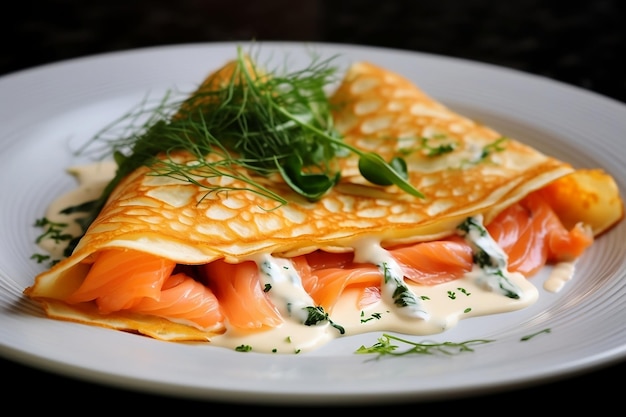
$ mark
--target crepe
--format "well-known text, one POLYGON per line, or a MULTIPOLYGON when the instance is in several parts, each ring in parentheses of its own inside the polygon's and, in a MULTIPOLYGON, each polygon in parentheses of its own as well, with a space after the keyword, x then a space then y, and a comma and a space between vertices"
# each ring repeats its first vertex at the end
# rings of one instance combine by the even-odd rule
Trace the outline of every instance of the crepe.
MULTIPOLYGON (((333 253, 351 253, 365 241, 372 241, 384 248, 443 239, 457 235, 457 228, 465 219, 480 216, 487 225, 502 211, 536 191, 569 177, 568 189, 596 196, 592 204, 560 204, 560 216, 568 218, 568 228, 582 222, 592 228, 594 235, 599 235, 621 219, 623 211, 617 188, 611 178, 600 170, 575 170, 573 166, 457 113, 431 97, 403 76, 369 62, 358 62, 351 65, 330 99, 335 127, 345 142, 363 151, 377 153, 385 162, 400 154, 406 162, 409 183, 423 194, 423 198, 409 194, 396 185, 375 185, 360 174, 358 156, 353 154, 339 159, 341 178, 337 185, 315 202, 295 193, 279 175, 265 175, 237 168, 272 192, 283 197, 287 203, 282 205, 264 195, 245 190, 249 183, 229 177, 208 178, 199 176, 190 181, 154 174, 155 167, 140 166, 122 180, 71 255, 36 277, 33 285, 25 290, 26 295, 41 303, 50 317, 140 333, 164 340, 207 340, 229 329, 227 322, 203 329, 186 322, 124 310, 104 314, 91 302, 67 303, 66 299, 79 288, 99 252, 113 248, 143 252, 172 261, 179 265, 205 265, 220 259, 232 264, 261 259, 265 255, 281 258, 291 258, 321 250, 333 253), (208 193, 201 183, 229 187, 231 191, 208 193)), ((233 62, 210 75, 199 91, 226 81, 232 74, 233 62)), ((167 156, 181 163, 194 163, 196 157, 185 151, 175 151, 167 156)), ((215 153, 205 158, 220 158, 215 153)))

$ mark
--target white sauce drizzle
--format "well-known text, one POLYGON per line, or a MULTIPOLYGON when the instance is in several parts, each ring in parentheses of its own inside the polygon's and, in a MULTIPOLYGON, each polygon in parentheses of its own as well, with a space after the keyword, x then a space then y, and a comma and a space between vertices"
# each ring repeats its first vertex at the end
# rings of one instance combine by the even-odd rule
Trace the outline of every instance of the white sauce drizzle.
MULTIPOLYGON (((85 214, 80 213, 64 214, 60 212, 69 207, 93 200, 98 198, 109 181, 114 177, 117 166, 114 162, 110 161, 101 162, 71 167, 66 171, 76 179, 78 186, 74 189, 55 200, 47 209, 44 217, 53 222, 63 224, 67 224, 67 227, 63 228, 63 232, 77 237, 81 232, 80 226, 75 220, 85 214)), ((53 239, 42 239, 38 245, 53 257, 58 259, 63 256, 63 252, 67 244, 67 241, 58 242, 53 239)))
POLYGON ((429 313, 423 308, 420 300, 404 281, 404 275, 402 269, 395 259, 390 255, 388 251, 381 247, 379 241, 369 238, 363 240, 354 247, 354 261, 360 263, 368 263, 376 265, 381 273, 382 277, 381 287, 383 299, 389 304, 398 309, 400 314, 421 319, 428 319, 429 313))
MULTIPOLYGON (((469 227, 463 235, 475 251, 482 250, 491 261, 482 267, 476 266, 462 278, 441 284, 429 286, 419 285, 403 278, 402 269, 392 256, 374 239, 364 239, 354 244, 355 261, 376 264, 381 274, 381 299, 361 310, 356 308, 358 294, 357 290, 346 290, 329 313, 329 319, 310 325, 304 324, 308 316, 307 307, 315 307, 315 303, 303 287, 299 275, 290 260, 263 254, 251 258, 258 266, 263 287, 269 286, 268 295, 285 319, 283 324, 274 329, 260 332, 241 332, 231 329, 210 341, 214 345, 232 349, 242 346, 250 346, 254 352, 294 353, 312 351, 339 337, 377 331, 396 332, 412 335, 432 335, 453 327, 462 319, 519 310, 533 304, 538 298, 537 288, 520 273, 508 273, 506 255, 490 236, 482 233, 482 218, 478 216, 470 219, 475 227, 469 227), (410 302, 402 306, 393 295, 400 288, 410 302)), ((68 170, 79 182, 78 188, 60 197, 47 209, 46 217, 52 221, 68 223, 73 228, 71 216, 58 214, 62 209, 96 198, 115 173, 115 164, 111 162, 74 167, 68 170)), ((573 276, 573 263, 560 263, 555 266, 551 276, 543 283, 546 290, 556 292, 573 276)), ((62 256, 62 246, 44 238, 39 245, 52 254, 62 256)))
POLYGON ((472 247, 475 258, 480 265, 480 273, 471 272, 478 284, 486 290, 493 291, 509 297, 517 298, 520 294, 520 290, 511 280, 511 275, 508 271, 508 258, 506 254, 490 235, 482 223, 483 218, 481 214, 467 219, 459 227, 459 234, 465 237, 466 242, 472 247))
MULTIPOLYGON (((423 307, 428 313, 427 319, 408 315, 389 298, 382 298, 377 302, 361 310, 356 308, 359 292, 355 290, 346 290, 330 313, 330 319, 345 330, 345 336, 377 331, 396 332, 412 335, 430 335, 440 333, 457 325, 461 319, 518 310, 533 304, 538 299, 538 290, 522 274, 510 274, 510 280, 522 291, 519 299, 510 298, 489 290, 485 290, 475 278, 483 272, 477 266, 473 271, 460 279, 432 286, 423 286, 407 281, 407 287, 412 291, 419 294, 423 307)), ((212 343, 218 346, 234 349, 242 345, 247 345, 257 352, 267 352, 288 353, 312 351, 343 335, 328 322, 321 322, 312 326, 302 324, 301 318, 291 315, 280 327, 257 333, 245 333, 230 331, 212 339, 212 343)), ((279 300, 291 299, 297 302, 303 300, 300 283, 290 282, 281 288, 279 300)))
POLYGON ((273 303, 279 310, 282 316, 291 318, 301 325, 309 318, 305 308, 315 305, 314 301, 302 286, 301 278, 298 274, 293 265, 288 259, 274 257, 269 254, 262 254, 253 257, 258 267, 262 286, 269 286, 267 293, 273 303))
POLYGON ((559 262, 553 266, 552 270, 548 278, 544 281, 543 288, 547 291, 554 293, 559 292, 564 286, 567 282, 571 280, 574 274, 575 270, 575 262, 559 262))

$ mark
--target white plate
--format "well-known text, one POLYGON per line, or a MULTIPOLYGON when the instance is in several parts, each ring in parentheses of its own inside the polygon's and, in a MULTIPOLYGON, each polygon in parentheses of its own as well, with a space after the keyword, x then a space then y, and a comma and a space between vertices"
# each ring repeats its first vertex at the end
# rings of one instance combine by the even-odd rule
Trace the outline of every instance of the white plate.
MULTIPOLYGON (((584 371, 626 358, 626 221, 598 239, 577 265, 575 277, 557 295, 540 290, 540 301, 525 310, 489 317, 463 320, 458 327, 430 340, 460 342, 470 339, 491 339, 495 341, 456 356, 418 355, 377 359, 353 353, 361 345, 374 345, 380 333, 341 339, 316 352, 291 356, 237 352, 208 345, 187 345, 162 342, 130 334, 45 318, 38 307, 22 297, 22 292, 42 268, 29 257, 38 250, 34 242, 39 230, 31 226, 54 197, 74 186, 64 169, 75 163, 69 145, 85 139, 139 102, 148 93, 161 94, 172 87, 188 92, 210 72, 235 57, 237 43, 215 43, 144 49, 89 57, 26 70, 0 78, 0 231, 0 353, 5 357, 57 373, 121 387, 190 398, 274 404, 363 404, 394 400, 418 401, 469 395, 523 386, 584 371), (523 342, 522 337, 548 328, 552 331, 523 342)), ((621 103, 564 84, 502 68, 450 58, 389 49, 327 44, 261 43, 256 46, 262 54, 288 60, 299 68, 309 62, 309 48, 325 56, 339 54, 339 64, 366 59, 409 77, 432 96, 460 112, 580 167, 601 167, 613 174, 622 190, 626 189, 626 161, 623 150, 626 127, 626 107, 621 103)), ((544 275, 532 279, 540 289, 544 275)))

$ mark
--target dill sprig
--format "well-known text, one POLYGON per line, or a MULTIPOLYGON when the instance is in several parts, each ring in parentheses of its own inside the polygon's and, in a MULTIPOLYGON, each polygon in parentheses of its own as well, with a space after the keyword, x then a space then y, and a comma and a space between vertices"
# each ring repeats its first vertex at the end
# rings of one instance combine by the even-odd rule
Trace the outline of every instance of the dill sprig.
POLYGON ((541 334, 546 334, 551 333, 551 329, 550 328, 546 328, 531 334, 521 337, 520 341, 527 341, 541 334))
MULTIPOLYGON (((84 233, 100 212, 113 190, 123 178, 141 166, 149 166, 152 175, 166 176, 207 188, 207 194, 224 191, 244 190, 260 194, 282 205, 288 202, 285 198, 249 175, 255 173, 267 177, 278 174, 293 191, 311 201, 320 199, 339 182, 341 175, 338 159, 353 153, 358 155, 361 174, 371 183, 379 185, 396 185, 409 194, 424 198, 407 180, 406 164, 400 157, 387 162, 375 153, 365 152, 346 143, 334 128, 331 105, 325 89, 335 80, 336 68, 331 65, 333 58, 324 60, 314 57, 310 65, 301 70, 284 73, 260 71, 239 46, 230 79, 207 79, 193 94, 182 100, 172 100, 169 94, 153 108, 146 108, 146 101, 138 108, 114 122, 92 138, 78 153, 82 153, 98 144, 99 151, 113 156, 118 166, 116 174, 98 199, 82 207, 88 215, 78 221, 84 233), (200 178, 229 177, 242 181, 246 186, 233 189, 200 178), (194 160, 181 162, 175 157, 180 150, 191 154, 194 160)), ((66 255, 70 254, 82 236, 78 236, 67 246, 66 255)))
POLYGON ((481 339, 470 340, 458 343, 454 342, 444 342, 440 343, 428 342, 415 342, 389 334, 384 333, 375 344, 369 347, 362 346, 354 352, 360 354, 376 354, 378 358, 385 356, 402 356, 412 354, 432 355, 433 354, 455 355, 465 352, 474 352, 472 346, 494 342, 493 340, 481 339), (393 341, 400 342, 408 345, 411 347, 398 352, 399 346, 393 343, 393 341))

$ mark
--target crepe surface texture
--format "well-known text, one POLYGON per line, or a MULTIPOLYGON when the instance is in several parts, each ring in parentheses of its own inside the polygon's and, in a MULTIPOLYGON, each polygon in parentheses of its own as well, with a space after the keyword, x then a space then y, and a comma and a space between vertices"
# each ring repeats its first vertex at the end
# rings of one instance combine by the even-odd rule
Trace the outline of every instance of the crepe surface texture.
MULTIPOLYGON (((240 190, 211 193, 193 183, 151 174, 151 168, 141 166, 125 178, 117 187, 72 254, 38 276, 33 287, 26 290, 29 296, 44 303, 49 315, 79 321, 91 321, 110 327, 134 331, 169 340, 207 339, 224 329, 200 330, 160 319, 121 313, 107 317, 79 306, 70 306, 59 300, 77 288, 98 251, 108 248, 134 249, 172 260, 179 264, 201 265, 223 258, 230 262, 242 262, 262 253, 290 257, 321 249, 332 252, 349 252, 363 239, 370 238, 386 247, 407 243, 440 239, 454 234, 456 226, 467 217, 481 214, 486 224, 505 208, 547 184, 574 171, 572 166, 455 112, 432 98, 406 78, 368 62, 356 62, 349 67, 342 81, 331 96, 335 126, 346 142, 362 150, 377 152, 385 161, 401 153, 407 164, 410 182, 425 198, 412 196, 395 186, 380 186, 369 183, 359 173, 358 158, 351 156, 340 160, 342 176, 339 184, 318 201, 309 201, 293 192, 278 176, 265 177, 249 171, 248 176, 289 201, 283 205, 256 193, 240 190), (453 149, 449 152, 432 152, 438 149, 453 149)), ((225 177, 208 179, 199 177, 198 182, 208 181, 235 188, 245 188, 246 184, 237 179, 225 177)), ((171 156, 181 162, 194 162, 190 154, 182 152, 171 156)))

